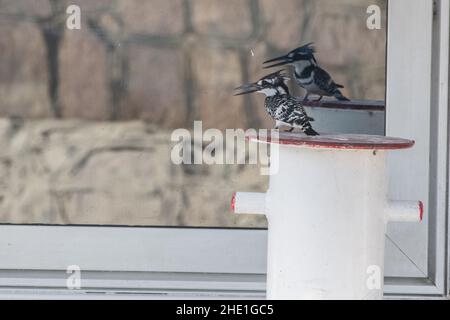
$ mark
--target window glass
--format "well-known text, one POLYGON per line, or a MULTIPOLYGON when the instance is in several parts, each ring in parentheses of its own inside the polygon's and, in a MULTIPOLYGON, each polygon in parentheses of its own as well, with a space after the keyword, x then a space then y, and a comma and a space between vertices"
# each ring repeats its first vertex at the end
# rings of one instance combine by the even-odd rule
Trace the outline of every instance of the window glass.
MULTIPOLYGON (((199 164, 174 161, 174 149, 182 141, 184 158, 194 162, 196 153, 202 155, 206 149, 212 160, 216 155, 239 154, 226 135, 225 129, 256 129, 273 128, 274 122, 265 112, 263 94, 233 96, 235 87, 279 69, 262 69, 262 62, 314 41, 317 61, 339 83, 344 85, 343 94, 353 100, 385 100, 386 0, 226 0, 78 0, 66 1, 44 0, 0 0, 0 223, 232 227, 259 228, 267 226, 265 217, 252 215, 235 216, 230 210, 230 199, 234 191, 266 191, 269 177, 261 174, 261 163, 250 164, 250 147, 246 145, 242 163, 210 164, 202 158, 199 164), (223 139, 222 148, 207 149, 213 139, 223 139), (189 133, 191 140, 180 139, 189 133)), ((320 129, 331 128, 340 114, 313 114, 320 129)), ((290 80, 289 86, 293 95, 304 96, 303 90, 290 80)), ((358 119, 358 111, 345 113, 349 120, 358 119)), ((292 76, 292 67, 284 66, 286 73, 292 76)), ((378 126, 385 125, 381 117, 378 126)))

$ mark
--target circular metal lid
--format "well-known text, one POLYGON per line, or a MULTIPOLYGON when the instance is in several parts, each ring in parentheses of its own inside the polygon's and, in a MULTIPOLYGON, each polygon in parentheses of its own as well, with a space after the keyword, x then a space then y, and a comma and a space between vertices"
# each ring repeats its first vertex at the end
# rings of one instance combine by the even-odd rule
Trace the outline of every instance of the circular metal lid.
POLYGON ((318 136, 308 136, 302 133, 297 133, 279 132, 278 139, 275 134, 272 138, 269 130, 268 134, 248 135, 246 136, 249 141, 252 141, 264 143, 275 143, 284 145, 301 146, 316 148, 347 149, 387 150, 404 149, 412 147, 415 141, 401 138, 373 135, 355 134, 332 134, 322 133, 318 136))

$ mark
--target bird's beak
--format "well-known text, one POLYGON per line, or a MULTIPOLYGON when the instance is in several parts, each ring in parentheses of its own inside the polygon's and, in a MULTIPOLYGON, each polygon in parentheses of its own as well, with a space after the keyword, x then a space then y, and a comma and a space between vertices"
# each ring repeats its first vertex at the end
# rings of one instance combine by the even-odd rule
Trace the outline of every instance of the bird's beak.
POLYGON ((234 90, 238 91, 234 94, 236 96, 250 93, 258 91, 261 89, 261 88, 262 87, 255 83, 250 83, 252 84, 245 84, 234 89, 234 90))
POLYGON ((294 62, 294 60, 287 55, 283 55, 285 56, 282 56, 265 61, 263 64, 274 63, 272 62, 277 62, 277 63, 269 65, 264 66, 264 68, 270 68, 287 64, 294 62))

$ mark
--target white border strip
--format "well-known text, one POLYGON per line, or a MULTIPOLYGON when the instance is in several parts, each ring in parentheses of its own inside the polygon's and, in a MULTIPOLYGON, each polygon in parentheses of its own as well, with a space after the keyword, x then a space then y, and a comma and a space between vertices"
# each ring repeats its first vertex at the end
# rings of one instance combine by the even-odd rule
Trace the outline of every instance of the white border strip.
POLYGON ((0 269, 64 270, 71 265, 78 265, 82 270, 99 271, 121 271, 217 273, 264 274, 266 270, 267 232, 263 230, 233 229, 162 228, 102 227, 46 226, 22 226, 0 225, 0 269))

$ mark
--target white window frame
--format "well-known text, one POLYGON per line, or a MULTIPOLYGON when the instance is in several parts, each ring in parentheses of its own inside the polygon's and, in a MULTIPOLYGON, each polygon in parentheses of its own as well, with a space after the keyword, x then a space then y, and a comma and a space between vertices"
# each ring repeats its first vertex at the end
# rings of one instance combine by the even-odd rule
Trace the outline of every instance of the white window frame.
MULTIPOLYGON (((418 239, 426 241, 426 271, 421 275, 408 278, 387 278, 385 293, 395 295, 445 296, 448 285, 446 277, 448 266, 447 256, 448 248, 448 226, 446 222, 448 217, 448 114, 449 102, 448 98, 449 84, 449 1, 398 0, 389 2, 388 20, 386 135, 407 137, 416 140, 414 148, 406 153, 393 155, 390 164, 390 195, 396 198, 422 199, 426 205, 424 227, 420 226, 393 226, 394 231, 399 232, 398 240, 405 240, 405 236, 414 237, 414 231, 426 232, 427 239, 418 239)), ((414 251, 413 242, 406 241, 406 248, 414 251)), ((415 264, 412 259, 406 263, 415 264)))
POLYGON ((156 298, 175 296, 239 297, 243 298, 264 297, 267 235, 266 230, 190 228, 66 226, 15 226, 1 225, 0 230, 0 297, 16 293, 27 296, 57 295, 62 294, 64 298, 69 294, 79 295, 86 293, 98 295, 102 293, 124 293, 156 298), (66 287, 66 267, 76 265, 81 269, 81 290, 68 291, 66 287))
MULTIPOLYGON (((101 298, 108 294, 110 298, 165 298, 169 297, 248 298, 263 298, 265 293, 266 248, 267 234, 265 230, 205 228, 146 228, 87 226, 46 226, 0 225, 0 298, 101 298), (71 265, 79 265, 82 271, 81 290, 67 290, 66 285, 66 268, 71 265)), ((427 276, 414 278, 387 278, 385 291, 388 296, 394 295, 432 297, 442 296, 448 293, 448 279, 445 275, 450 272, 447 258, 448 242, 448 196, 448 57, 449 31, 436 34, 436 28, 432 31, 431 0, 396 0, 389 2, 388 54, 387 127, 388 134, 410 137, 404 127, 399 125, 402 113, 432 103, 436 104, 435 113, 427 116, 429 121, 420 134, 425 134, 431 145, 440 145, 430 149, 435 161, 429 165, 437 173, 436 178, 426 181, 435 192, 431 194, 430 206, 437 214, 430 223, 429 267, 427 276), (412 64, 408 70, 400 69, 400 60, 408 59, 407 52, 414 50, 416 57, 431 63, 412 64), (413 90, 404 88, 400 84, 403 80, 407 81, 418 72, 426 72, 423 77, 415 78, 413 90), (417 44, 430 42, 430 46, 422 46, 417 44), (430 134, 430 126, 438 128, 430 134)), ((439 30, 449 30, 449 0, 437 1, 439 8, 437 12, 439 30)))

